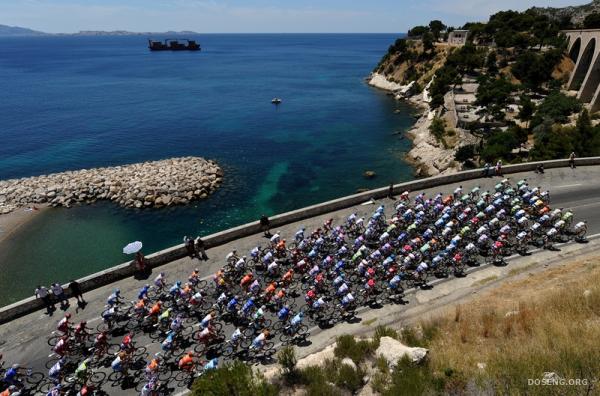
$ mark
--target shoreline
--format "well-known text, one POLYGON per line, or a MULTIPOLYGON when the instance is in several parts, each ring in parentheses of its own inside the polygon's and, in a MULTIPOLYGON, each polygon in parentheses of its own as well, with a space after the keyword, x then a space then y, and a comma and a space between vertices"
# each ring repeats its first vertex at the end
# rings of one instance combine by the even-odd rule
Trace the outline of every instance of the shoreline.
POLYGON ((453 174, 462 170, 460 166, 454 159, 455 149, 447 149, 430 133, 429 128, 436 113, 430 109, 424 97, 428 94, 425 92, 414 95, 406 95, 410 88, 411 84, 404 86, 386 79, 384 75, 376 73, 372 73, 367 79, 367 84, 373 87, 384 91, 393 93, 395 100, 403 100, 418 108, 420 116, 409 130, 405 131, 405 136, 411 140, 413 146, 405 155, 404 160, 415 169, 415 177, 424 177, 453 174))
POLYGON ((27 208, 19 208, 9 213, 0 215, 0 250, 2 250, 2 245, 7 242, 9 238, 18 232, 21 228, 35 219, 43 213, 45 213, 51 208, 45 204, 37 204, 27 208))

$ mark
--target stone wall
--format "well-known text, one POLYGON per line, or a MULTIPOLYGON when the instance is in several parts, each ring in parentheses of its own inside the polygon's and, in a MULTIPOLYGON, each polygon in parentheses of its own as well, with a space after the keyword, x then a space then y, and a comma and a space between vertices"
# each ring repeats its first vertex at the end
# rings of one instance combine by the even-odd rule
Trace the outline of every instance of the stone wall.
MULTIPOLYGON (((378 199, 386 197, 388 192, 388 187, 382 188, 361 193, 314 205, 271 217, 271 224, 273 228, 354 206, 373 198, 378 199)), ((482 169, 477 169, 444 176, 433 177, 400 184, 394 186, 394 194, 398 194, 406 190, 413 191, 475 179, 482 177, 482 169)), ((113 282, 133 275, 135 269, 131 263, 124 263, 78 280, 84 292, 109 284, 113 282)), ((253 222, 210 235, 203 238, 207 249, 225 244, 260 232, 259 222, 253 222)), ((0 324, 43 308, 42 301, 34 298, 28 298, 8 306, 0 308, 0 324)), ((147 264, 152 268, 157 267, 187 256, 185 245, 181 244, 147 256, 147 264)), ((508 174, 535 170, 540 162, 533 162, 503 167, 503 174, 508 174)), ((541 161, 546 169, 568 167, 568 160, 541 161)), ((575 159, 577 166, 585 166, 600 165, 600 157, 575 159)))
POLYGON ((122 206, 139 208, 148 207, 160 207, 184 204, 194 200, 206 198, 210 194, 220 185, 223 174, 221 169, 215 162, 198 157, 183 157, 170 159, 112 167, 79 170, 25 178, 0 181, 0 214, 6 214, 17 208, 38 204, 67 207, 82 203, 90 203, 100 200, 110 200, 122 206))

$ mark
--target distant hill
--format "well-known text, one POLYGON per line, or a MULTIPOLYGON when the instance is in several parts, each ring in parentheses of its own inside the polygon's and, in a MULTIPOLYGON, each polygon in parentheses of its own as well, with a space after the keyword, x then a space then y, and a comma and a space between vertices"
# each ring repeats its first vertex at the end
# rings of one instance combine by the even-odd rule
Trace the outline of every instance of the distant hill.
POLYGON ((14 26, 0 25, 0 36, 35 36, 44 35, 45 33, 26 28, 14 26))
POLYGON ((2 25, 0 23, 0 37, 34 36, 50 35, 55 36, 124 36, 139 35, 143 36, 160 35, 174 36, 189 35, 196 35, 200 33, 190 31, 178 31, 156 32, 132 32, 124 30, 108 31, 100 31, 88 30, 75 33, 47 33, 26 28, 14 26, 2 25))
POLYGON ((571 6, 560 8, 554 8, 550 7, 546 8, 536 7, 532 8, 531 10, 543 15, 545 15, 554 19, 560 20, 564 18, 570 18, 571 23, 576 26, 581 26, 586 16, 592 13, 600 13, 600 0, 593 0, 591 3, 579 6, 571 6))
POLYGON ((109 31, 93 31, 81 31, 77 33, 60 33, 56 35, 81 36, 122 36, 141 35, 145 36, 154 35, 171 35, 175 36, 182 35, 196 35, 200 33, 189 31, 178 31, 156 32, 132 32, 123 30, 109 31))

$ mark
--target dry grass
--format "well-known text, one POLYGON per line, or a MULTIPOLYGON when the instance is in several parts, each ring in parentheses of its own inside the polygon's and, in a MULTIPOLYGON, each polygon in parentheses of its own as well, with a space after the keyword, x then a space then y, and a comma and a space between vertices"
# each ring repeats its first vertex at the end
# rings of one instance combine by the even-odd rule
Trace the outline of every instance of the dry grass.
POLYGON ((513 394, 588 394, 599 394, 598 389, 589 389, 584 386, 528 386, 527 378, 541 379, 545 372, 555 372, 562 378, 587 379, 591 385, 600 374, 600 257, 591 262, 579 262, 568 266, 545 271, 528 278, 503 285, 473 302, 456 307, 455 311, 438 320, 439 332, 429 345, 431 352, 431 367, 434 372, 442 373, 449 368, 476 382, 482 388, 494 388, 495 392, 513 394), (485 363, 485 369, 478 368, 478 363, 485 363), (584 297, 584 290, 588 290, 592 293, 584 297))

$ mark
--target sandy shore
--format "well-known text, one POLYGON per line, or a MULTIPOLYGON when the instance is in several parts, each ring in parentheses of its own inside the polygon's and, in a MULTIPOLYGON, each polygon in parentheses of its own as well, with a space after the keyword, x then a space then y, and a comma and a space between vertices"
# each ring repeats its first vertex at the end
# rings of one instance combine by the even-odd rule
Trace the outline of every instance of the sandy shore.
POLYGON ((35 207, 17 209, 7 214, 0 215, 0 245, 12 235, 21 227, 32 220, 41 213, 50 209, 47 205, 35 205, 35 207))

